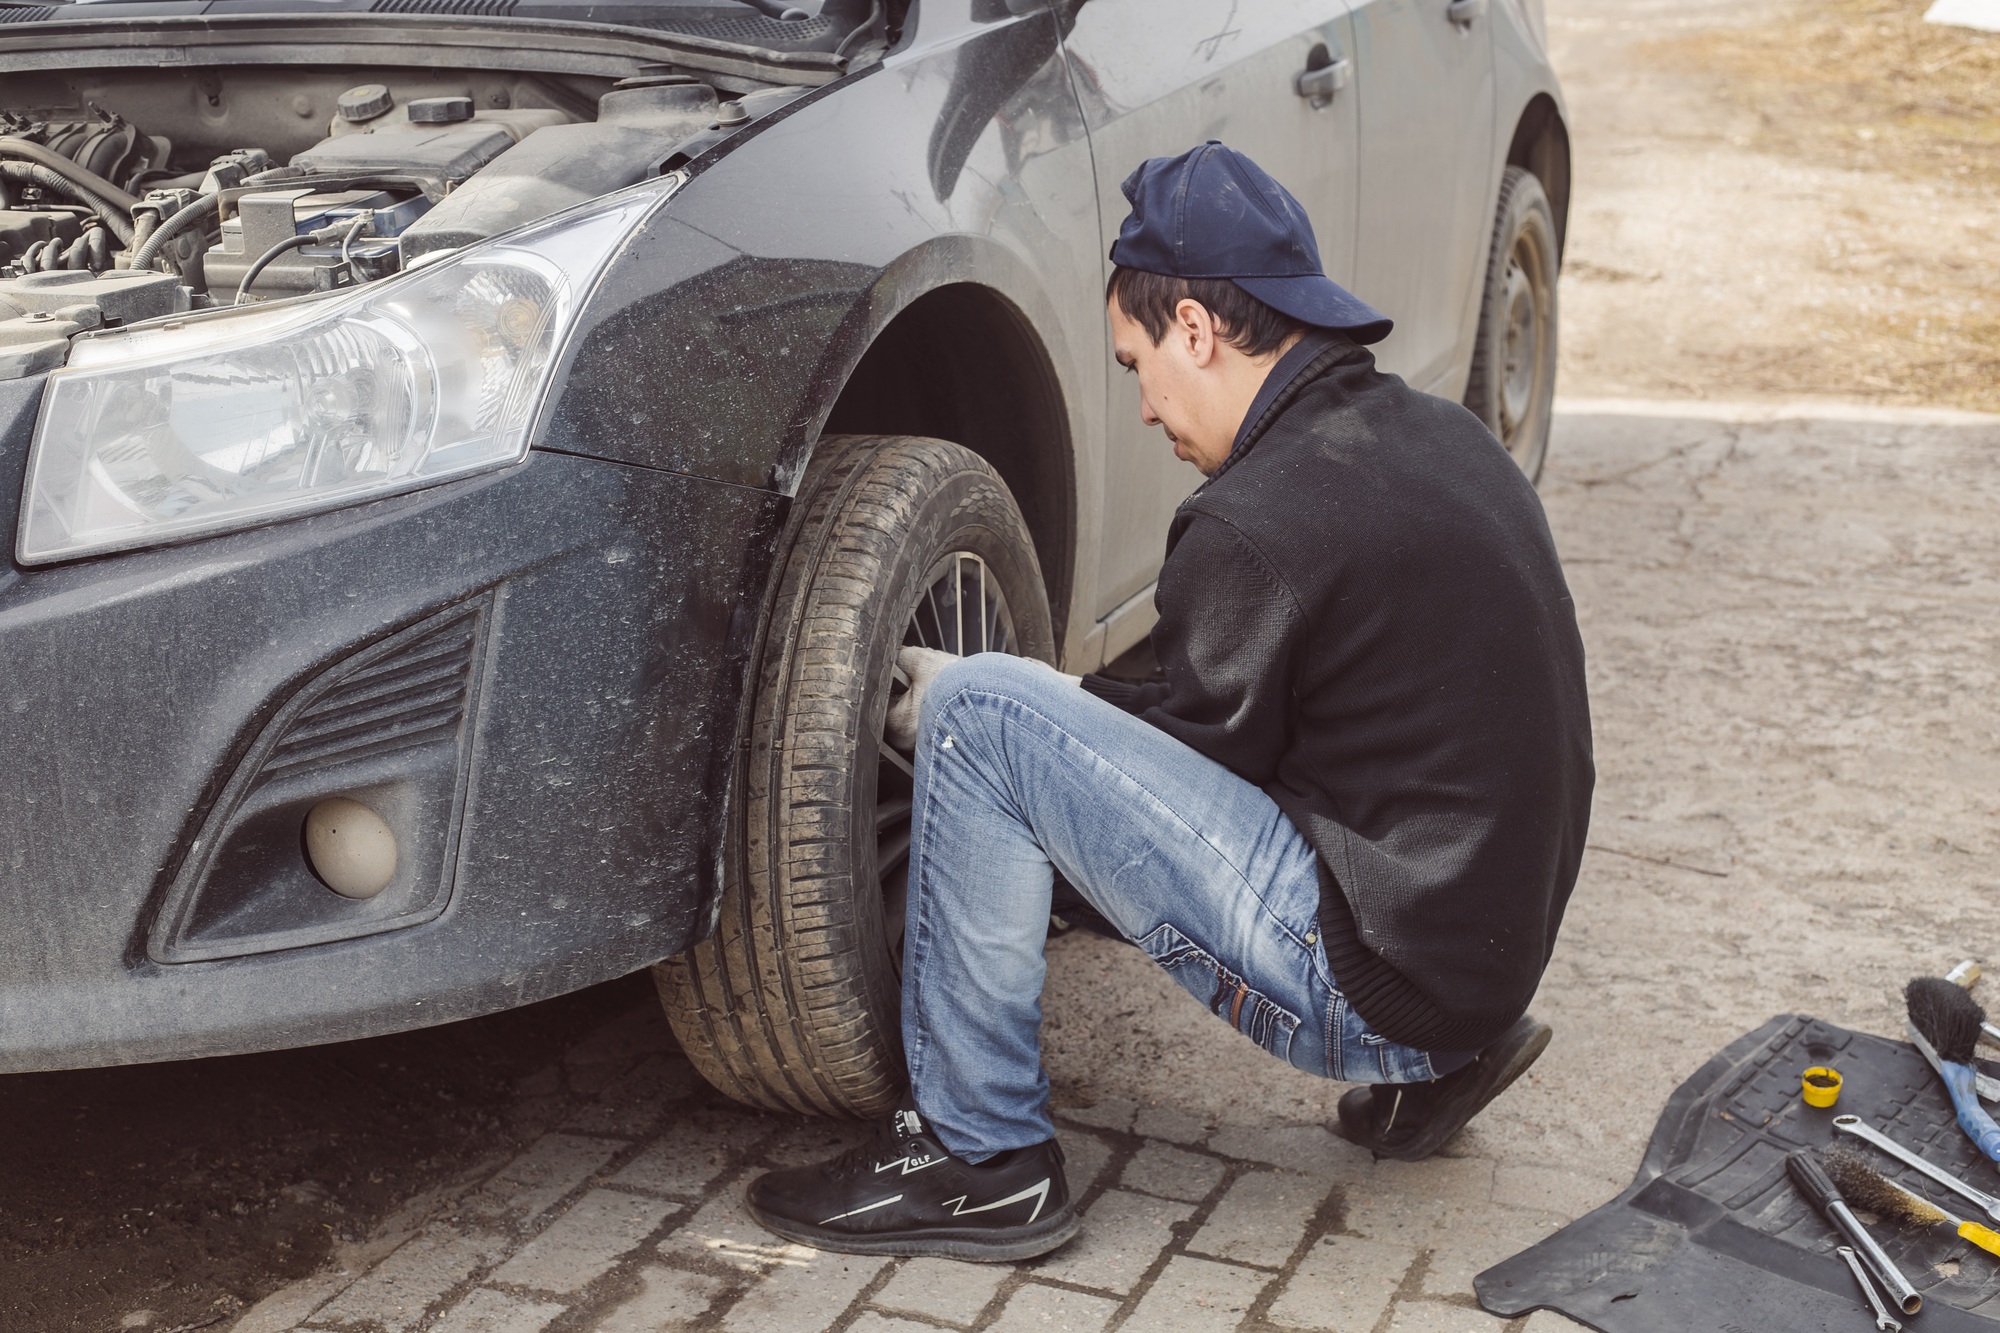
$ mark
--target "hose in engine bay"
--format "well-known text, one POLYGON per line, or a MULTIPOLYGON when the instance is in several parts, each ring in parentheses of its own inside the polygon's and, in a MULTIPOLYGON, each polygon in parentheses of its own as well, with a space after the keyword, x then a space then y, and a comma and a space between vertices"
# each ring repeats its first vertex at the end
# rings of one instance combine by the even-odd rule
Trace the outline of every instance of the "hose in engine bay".
POLYGON ((219 213, 220 195, 204 195, 181 208, 157 227, 139 244, 130 261, 132 270, 143 270, 152 268, 161 251, 178 236, 219 213))
POLYGON ((316 233, 303 233, 284 238, 270 247, 248 266, 236 290, 232 305, 244 304, 255 281, 269 265, 290 250, 318 243, 324 243, 324 238, 316 233))
POLYGON ((0 136, 0 158, 19 158, 38 164, 58 174, 95 197, 94 201, 128 216, 139 200, 111 182, 43 145, 13 136, 0 136))
MULTIPOLYGON (((78 201, 92 208, 104 225, 117 235, 121 243, 130 244, 134 234, 134 223, 128 207, 122 209, 110 199, 102 197, 93 189, 63 172, 38 162, 0 160, 0 179, 33 184, 78 201)), ((108 186, 102 179, 72 165, 74 173, 108 186)), ((0 139, 0 155, 5 155, 9 141, 0 139)), ((121 197, 131 198, 119 190, 121 197)))

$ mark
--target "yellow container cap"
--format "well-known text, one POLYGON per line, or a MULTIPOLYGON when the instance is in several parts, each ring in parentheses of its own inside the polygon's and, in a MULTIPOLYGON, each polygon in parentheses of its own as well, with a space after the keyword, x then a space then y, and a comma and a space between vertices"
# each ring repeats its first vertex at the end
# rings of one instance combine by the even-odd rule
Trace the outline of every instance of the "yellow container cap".
POLYGON ((1842 1084, 1841 1075, 1833 1068, 1816 1066, 1805 1070, 1802 1076, 1802 1097, 1808 1105, 1818 1108, 1832 1107, 1837 1100, 1842 1084))

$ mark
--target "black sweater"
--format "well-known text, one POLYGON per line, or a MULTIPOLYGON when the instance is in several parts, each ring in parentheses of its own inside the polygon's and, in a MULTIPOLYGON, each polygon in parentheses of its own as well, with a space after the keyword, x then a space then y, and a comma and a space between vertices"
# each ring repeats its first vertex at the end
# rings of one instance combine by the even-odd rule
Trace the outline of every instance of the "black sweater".
POLYGON ((1320 334, 1279 362, 1225 465, 1181 506, 1171 525, 1151 641, 1165 681, 1131 686, 1093 675, 1085 685, 1265 789, 1319 854, 1324 945, 1338 987, 1377 1033, 1421 1050, 1470 1051, 1491 1042, 1525 1011, 1549 958, 1583 850, 1594 777, 1582 648, 1555 548, 1536 492, 1484 426, 1465 409, 1378 371, 1367 349, 1320 334))

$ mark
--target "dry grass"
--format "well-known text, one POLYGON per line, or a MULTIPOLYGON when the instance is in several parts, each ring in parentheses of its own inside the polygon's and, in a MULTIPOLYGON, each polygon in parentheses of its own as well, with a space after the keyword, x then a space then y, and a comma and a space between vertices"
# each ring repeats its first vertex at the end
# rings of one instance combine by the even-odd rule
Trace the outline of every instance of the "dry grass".
POLYGON ((2000 322, 1989 317, 1929 316, 1914 320, 1905 315, 1837 319, 1817 330, 1813 340, 1763 352, 1747 349, 1688 353, 1699 373, 1678 388, 1711 394, 1724 386, 1752 394, 1786 398, 1827 394, 1888 405, 1948 407, 2000 413, 2000 322))
POLYGON ((1862 220, 1873 237, 1867 253, 1833 259, 1828 267, 1853 274, 1865 268, 1899 296, 1874 313, 1830 323, 1805 344, 1761 367, 1736 366, 1770 392, 1838 392, 1892 402, 1920 402, 2000 412, 2000 134, 2000 35, 1922 23, 1929 0, 1825 0, 1802 5, 1780 20, 1700 32, 1654 44, 1654 58, 1711 77, 1724 96, 1757 118, 1753 149, 1886 177, 1881 217, 1862 220), (1895 182, 1914 183, 1984 202, 1994 226, 1972 249, 1921 243, 1922 211, 1905 205, 1895 182))
POLYGON ((1839 166, 1978 185, 2000 185, 2000 34, 1922 23, 1928 0, 1828 0, 1803 5, 1781 21, 1730 29, 1712 29, 1664 44, 1670 52, 1721 77, 1731 96, 1758 113, 1765 147, 1785 154, 1806 153, 1839 166))

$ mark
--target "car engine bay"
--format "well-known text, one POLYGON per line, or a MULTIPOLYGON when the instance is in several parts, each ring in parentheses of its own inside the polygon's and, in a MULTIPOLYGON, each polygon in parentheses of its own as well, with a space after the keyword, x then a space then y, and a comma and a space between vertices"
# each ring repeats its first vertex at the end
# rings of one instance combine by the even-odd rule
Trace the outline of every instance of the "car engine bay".
MULTIPOLYGON (((7 72, 0 102, 0 381, 62 366, 75 334, 176 314, 330 291, 369 283, 677 167, 811 89, 664 60, 623 75, 346 63, 330 50, 324 64, 111 67, 7 72)), ((883 10, 876 0, 826 0, 813 15, 765 0, 683 7, 682 14, 736 8, 778 31, 797 31, 808 49, 880 40, 883 10)), ((118 4, 72 4, 66 10, 114 11, 118 4)))

